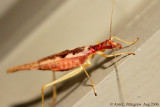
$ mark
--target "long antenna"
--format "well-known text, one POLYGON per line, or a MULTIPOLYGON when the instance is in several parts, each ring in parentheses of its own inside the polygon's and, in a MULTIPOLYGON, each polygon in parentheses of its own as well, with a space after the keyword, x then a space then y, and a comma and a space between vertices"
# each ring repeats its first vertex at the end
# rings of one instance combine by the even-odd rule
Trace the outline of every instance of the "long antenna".
MULTIPOLYGON (((111 40, 112 30, 112 24, 113 14, 114 10, 113 12, 114 8, 115 0, 112 0, 112 9, 111 13, 110 26, 110 38, 111 40)), ((112 49, 114 56, 115 54, 115 52, 113 48, 112 49)), ((115 55, 116 62, 115 65, 117 64, 117 60, 115 55)))
MULTIPOLYGON (((113 12, 114 8, 115 0, 112 0, 112 9, 111 13, 110 26, 110 38, 111 40, 112 32, 112 24, 113 14, 114 10, 113 12)), ((112 48, 113 53, 115 56, 115 52, 114 49, 112 48)), ((117 61, 116 56, 113 57, 115 57, 116 61, 115 65, 117 65, 117 61)))
POLYGON ((110 38, 112 34, 112 22, 113 12, 115 0, 112 0, 112 8, 111 17, 110 21, 111 19, 110 24, 110 38))
MULTIPOLYGON (((121 102, 124 102, 123 96, 121 88, 120 79, 117 66, 118 66, 118 62, 117 58, 115 54, 115 51, 112 47, 112 51, 114 55, 115 59, 115 68, 117 80, 117 83, 119 88, 120 94, 119 92, 119 97, 121 102)), ((112 24, 113 12, 115 0, 112 0, 112 9, 110 23, 110 38, 111 40, 112 32, 112 24)))
MULTIPOLYGON (((113 12, 114 8, 115 0, 112 0, 112 9, 110 23, 110 38, 111 40, 112 32, 112 24, 113 14, 114 10, 113 12)), ((115 54, 115 50, 112 48, 113 53, 115 58, 115 66, 117 78, 119 80, 120 79, 119 76, 118 70, 117 65, 118 67, 118 62, 117 58, 115 54)), ((120 99, 123 103, 124 101, 123 96, 121 92, 121 95, 119 95, 123 97, 120 99)), ((126 95, 129 100, 128 94, 126 94, 126 95)), ((118 85, 121 87, 120 85, 120 81, 118 85)), ((125 89, 124 89, 125 91, 127 90, 125 89)), ((121 76, 120 75, 120 77, 121 77, 121 76)), ((122 78, 121 79, 122 81, 122 78)), ((122 90, 121 91, 122 93, 122 90)))

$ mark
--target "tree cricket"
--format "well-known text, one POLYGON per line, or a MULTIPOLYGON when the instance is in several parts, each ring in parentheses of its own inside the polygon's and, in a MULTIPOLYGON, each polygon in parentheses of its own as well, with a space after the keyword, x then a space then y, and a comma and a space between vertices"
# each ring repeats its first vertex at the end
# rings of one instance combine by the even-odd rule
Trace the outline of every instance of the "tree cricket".
MULTIPOLYGON (((122 47, 122 45, 121 44, 114 41, 113 41, 114 39, 127 44, 130 45, 135 44, 138 39, 138 38, 132 42, 128 42, 119 38, 120 37, 112 36, 111 34, 112 16, 111 14, 110 36, 108 40, 107 38, 105 41, 97 43, 96 45, 84 46, 69 50, 66 50, 62 52, 55 54, 30 63, 25 64, 14 67, 8 69, 7 72, 10 73, 23 70, 49 70, 54 72, 55 74, 55 71, 63 71, 72 70, 67 74, 47 84, 42 86, 41 90, 42 102, 42 107, 44 107, 44 89, 45 89, 51 86, 54 86, 53 91, 53 103, 55 102, 56 96, 56 88, 55 86, 56 84, 72 77, 79 74, 80 72, 84 71, 86 75, 89 79, 91 82, 95 96, 97 96, 96 89, 95 91, 95 86, 91 78, 86 70, 86 67, 91 66, 91 59, 93 59, 96 54, 101 55, 101 56, 106 58, 109 57, 113 57, 121 55, 130 54, 135 55, 135 53, 128 52, 113 54, 108 55, 103 52, 107 49, 121 49, 122 47)), ((112 5, 112 15, 113 13, 113 3, 112 5)))

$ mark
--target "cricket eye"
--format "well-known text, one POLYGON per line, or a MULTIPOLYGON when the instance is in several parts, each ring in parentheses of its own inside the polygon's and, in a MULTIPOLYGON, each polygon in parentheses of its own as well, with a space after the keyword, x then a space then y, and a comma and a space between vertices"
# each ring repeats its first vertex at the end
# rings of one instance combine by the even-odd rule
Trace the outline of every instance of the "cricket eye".
POLYGON ((107 44, 104 45, 107 47, 109 47, 111 45, 107 43, 107 44))
POLYGON ((117 46, 118 49, 121 49, 122 47, 122 45, 118 43, 117 46))

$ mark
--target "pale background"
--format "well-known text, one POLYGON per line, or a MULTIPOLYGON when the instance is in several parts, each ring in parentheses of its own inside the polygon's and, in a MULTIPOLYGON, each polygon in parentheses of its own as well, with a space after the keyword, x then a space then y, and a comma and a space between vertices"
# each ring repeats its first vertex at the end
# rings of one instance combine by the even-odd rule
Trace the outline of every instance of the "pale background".
MULTIPOLYGON (((52 81, 52 71, 23 71, 11 74, 6 74, 6 69, 12 66, 29 62, 34 61, 41 58, 67 49, 87 45, 94 44, 98 41, 103 41, 109 37, 109 29, 111 13, 112 1, 110 0, 1 0, 0 3, 0 79, 0 107, 13 107, 17 106, 22 107, 41 107, 41 86, 52 81)), ((93 61, 92 59, 92 66, 87 70, 90 74, 96 86, 96 90, 98 95, 96 98, 93 93, 90 81, 88 81, 84 72, 77 76, 58 84, 58 91, 57 100, 55 106, 58 107, 72 107, 70 106, 79 107, 110 107, 112 103, 126 102, 133 103, 159 103, 160 107, 160 68, 159 64, 160 60, 160 50, 159 46, 160 40, 160 0, 116 0, 114 7, 113 24, 113 30, 112 34, 128 41, 132 41, 137 37, 141 38, 135 45, 122 49, 121 52, 136 52, 136 56, 119 57, 118 67, 119 75, 116 75, 114 64, 114 60, 111 58, 106 59, 97 55, 93 61), (116 80, 120 77, 120 82, 116 80)), ((45 107, 49 107, 49 103, 51 102, 52 95, 51 88, 45 89, 45 107)), ((57 78, 58 78, 70 71, 65 72, 57 72, 57 78)), ((106 53, 110 54, 112 52, 107 50, 106 53)))

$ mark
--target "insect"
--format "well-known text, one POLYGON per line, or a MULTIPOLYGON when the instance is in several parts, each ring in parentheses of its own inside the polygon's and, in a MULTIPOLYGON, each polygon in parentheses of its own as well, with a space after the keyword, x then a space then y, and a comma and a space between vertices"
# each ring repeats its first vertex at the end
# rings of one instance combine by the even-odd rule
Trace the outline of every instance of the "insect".
MULTIPOLYGON (((130 54, 135 55, 135 53, 128 52, 113 54, 108 55, 103 52, 107 49, 113 49, 113 48, 117 49, 121 49, 122 47, 122 45, 121 44, 114 41, 113 40, 115 39, 121 42, 125 43, 129 45, 136 43, 136 42, 138 39, 137 37, 136 40, 132 42, 128 42, 119 38, 119 37, 114 36, 110 36, 109 39, 106 40, 102 42, 95 44, 97 45, 84 46, 69 50, 66 50, 62 52, 49 56, 33 62, 25 64, 10 68, 6 71, 9 73, 18 71, 23 70, 50 70, 54 72, 57 71, 63 71, 72 70, 72 71, 58 79, 54 81, 42 86, 41 90, 42 100, 42 107, 44 107, 44 89, 45 89, 51 86, 55 86, 56 84, 72 77, 78 74, 83 71, 84 71, 87 76, 91 82, 95 96, 97 96, 97 93, 96 93, 94 84, 91 78, 85 68, 91 65, 91 59, 93 59, 96 54, 100 55, 107 58, 108 57, 112 57, 120 55, 130 54)), ((54 87, 53 89, 54 93, 53 98, 53 102, 55 101, 56 97, 56 88, 54 87)), ((113 7, 112 9, 112 15, 113 13, 113 7)), ((112 20, 111 21, 112 23, 112 20)), ((110 31, 111 33, 111 30, 110 31)))

